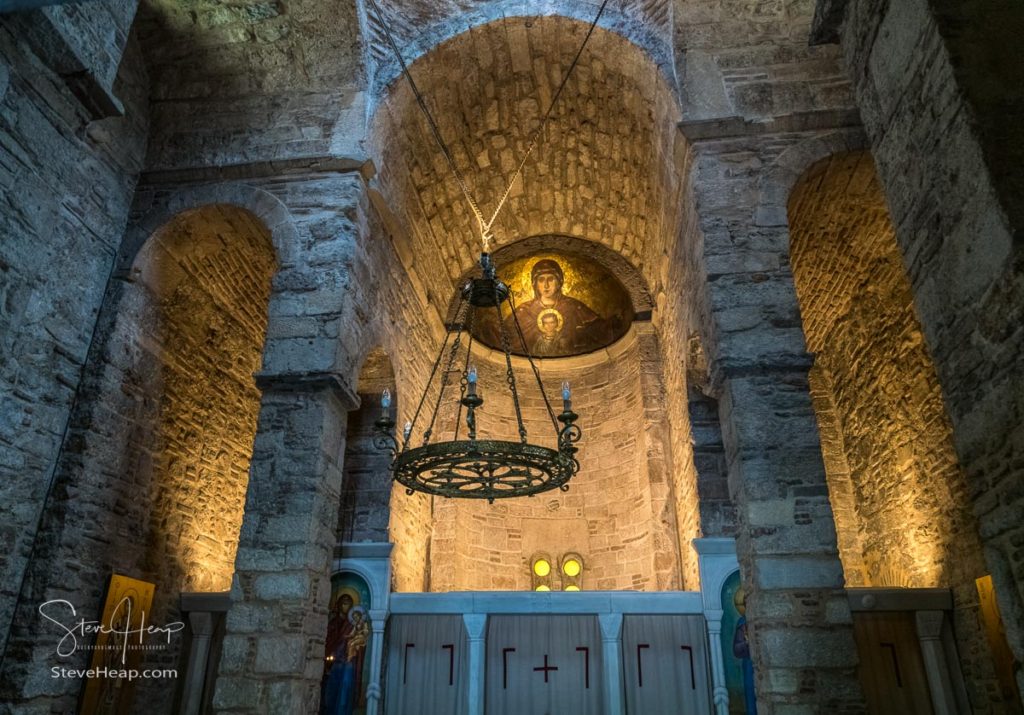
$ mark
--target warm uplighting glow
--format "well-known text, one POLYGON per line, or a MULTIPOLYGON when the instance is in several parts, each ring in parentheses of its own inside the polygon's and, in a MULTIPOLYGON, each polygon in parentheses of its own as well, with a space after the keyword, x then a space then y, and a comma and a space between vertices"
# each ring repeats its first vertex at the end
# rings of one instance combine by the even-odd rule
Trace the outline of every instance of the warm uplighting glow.
POLYGON ((535 590, 539 592, 547 592, 551 590, 547 585, 538 585, 535 590))
MULTIPOLYGON (((581 571, 581 566, 578 560, 570 559, 563 563, 562 570, 567 576, 574 577, 579 575, 581 571)), ((575 589, 567 588, 566 590, 579 590, 575 589)))
POLYGON ((567 592, 576 592, 581 591, 579 587, 574 585, 570 585, 563 589, 567 592))
MULTIPOLYGON (((539 559, 534 563, 533 568, 534 573, 538 576, 543 577, 547 576, 550 573, 551 569, 550 563, 544 559, 539 559)), ((544 590, 548 590, 546 587, 544 590)))

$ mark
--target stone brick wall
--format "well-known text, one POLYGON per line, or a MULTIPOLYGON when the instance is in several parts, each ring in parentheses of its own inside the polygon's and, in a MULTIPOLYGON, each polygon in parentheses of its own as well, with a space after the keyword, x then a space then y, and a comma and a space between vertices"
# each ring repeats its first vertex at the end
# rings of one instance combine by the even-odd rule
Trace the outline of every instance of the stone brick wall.
POLYGON ((341 503, 339 511, 339 542, 387 542, 392 486, 388 454, 373 444, 377 431, 374 423, 381 415, 380 399, 383 389, 389 390, 392 397, 392 416, 399 405, 394 373, 388 355, 378 348, 368 355, 359 376, 357 387, 360 407, 349 414, 346 434, 341 503))
MULTIPOLYGON (((584 590, 656 590, 666 583, 679 585, 678 558, 674 542, 660 559, 654 558, 664 534, 661 515, 653 513, 651 472, 645 435, 645 394, 641 371, 643 343, 632 333, 608 350, 613 358, 601 354, 541 362, 546 389, 557 413, 561 409, 560 382, 568 379, 573 389, 573 405, 585 434, 578 446, 581 467, 568 492, 550 492, 530 498, 500 500, 491 505, 469 501, 439 502, 435 508, 435 528, 431 546, 431 590, 530 590, 530 558, 541 551, 556 559, 567 552, 577 552, 585 559, 584 590)), ((511 398, 504 386, 504 362, 500 355, 481 353, 473 358, 478 368, 484 405, 477 422, 480 436, 516 440, 517 434, 511 398)), ((554 446, 554 430, 525 361, 517 359, 517 374, 524 420, 532 442, 554 446)), ((670 536, 675 542, 674 523, 669 522, 670 536)))
MULTIPOLYGON (((182 591, 224 591, 230 588, 259 400, 252 377, 259 366, 274 257, 266 229, 250 214, 234 207, 216 206, 180 215, 147 241, 128 274, 117 279, 108 294, 56 478, 56 488, 46 513, 28 590, 23 592, 22 609, 32 615, 35 603, 63 597, 88 613, 100 613, 110 573, 121 573, 156 584, 151 623, 179 620, 178 597, 182 591)), ((34 616, 24 617, 12 642, 18 657, 9 659, 4 677, 6 689, 20 676, 27 679, 19 695, 27 699, 43 694, 74 700, 78 682, 46 678, 52 651, 46 628, 34 616)), ((177 640, 166 650, 145 653, 148 667, 178 666, 177 640)), ((166 683, 149 680, 136 685, 141 700, 149 687, 165 693, 166 683)), ((156 700, 169 710, 174 700, 165 696, 156 700)))
POLYGON ((360 147, 365 119, 363 51, 356 0, 326 3, 309 0, 288 3, 260 2, 232 5, 206 0, 184 4, 170 0, 156 0, 142 5, 137 32, 147 48, 147 67, 153 80, 152 107, 153 123, 149 147, 148 166, 152 169, 196 167, 315 156, 357 157, 366 155, 360 147))
POLYGON ((813 3, 803 0, 799 2, 764 2, 760 0, 673 0, 675 65, 682 96, 682 107, 685 120, 715 120, 730 116, 758 122, 793 114, 811 114, 818 112, 848 111, 854 104, 849 80, 838 61, 839 49, 833 46, 809 47, 807 41, 812 19, 813 3))
POLYGON ((966 482, 953 449, 952 434, 935 371, 914 310, 911 291, 871 157, 866 151, 838 155, 814 165, 793 191, 790 201, 791 261, 809 348, 815 355, 815 400, 821 431, 832 439, 822 444, 840 541, 846 573, 864 571, 869 586, 946 587, 954 589, 957 633, 972 701, 979 712, 993 706, 990 696, 998 691, 978 616, 978 597, 974 581, 986 573, 976 523, 970 510, 966 482), (847 500, 852 486, 853 514, 847 500))
POLYGON ((966 478, 1010 645, 1018 661, 1024 660, 1024 562, 1018 545, 1021 539, 1020 455, 1024 454, 1024 400, 1018 387, 1024 373, 1024 314, 1024 269, 1020 249, 1019 192, 1012 191, 1020 172, 1004 172, 1019 150, 1019 124, 1009 119, 1020 102, 1020 65, 1014 43, 1002 39, 1021 25, 1021 8, 1009 5, 998 12, 975 4, 919 0, 901 3, 856 0, 847 4, 839 34, 846 68, 851 77, 914 296, 915 307, 934 362, 953 429, 955 447, 966 478))
MULTIPOLYGON (((136 44, 130 44, 114 90, 126 106, 126 117, 92 122, 65 82, 29 46, 20 32, 33 18, 22 16, 20 29, 12 29, 13 15, 0 18, 0 300, 0 541, 8 546, 0 556, 0 640, 5 641, 44 503, 107 281, 126 221, 137 175, 143 161, 148 121, 147 80, 136 44)), ((112 44, 103 46, 119 59, 112 44)))

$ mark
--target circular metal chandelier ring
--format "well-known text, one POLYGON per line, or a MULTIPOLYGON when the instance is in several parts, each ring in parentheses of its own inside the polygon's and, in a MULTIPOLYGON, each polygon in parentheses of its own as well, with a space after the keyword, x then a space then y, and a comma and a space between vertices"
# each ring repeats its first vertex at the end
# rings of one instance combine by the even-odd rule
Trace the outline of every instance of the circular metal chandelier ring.
POLYGON ((393 466, 393 476, 408 492, 419 491, 444 497, 488 499, 527 496, 557 488, 567 491, 569 481, 580 467, 570 452, 525 443, 494 440, 460 440, 436 443, 408 449, 396 455, 393 466))

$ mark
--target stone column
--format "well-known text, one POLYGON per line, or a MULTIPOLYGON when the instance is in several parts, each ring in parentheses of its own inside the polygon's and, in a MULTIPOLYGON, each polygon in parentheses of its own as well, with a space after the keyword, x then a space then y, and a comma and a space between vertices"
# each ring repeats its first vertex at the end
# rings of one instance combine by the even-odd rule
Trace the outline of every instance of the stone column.
POLYGON ((625 714, 621 646, 622 629, 624 617, 622 613, 605 613, 598 616, 602 639, 602 648, 604 691, 606 706, 606 714, 611 715, 621 715, 625 714))
POLYGON ((842 590, 844 584, 817 426, 807 377, 813 360, 806 350, 798 303, 788 260, 789 238, 784 207, 762 205, 764 193, 786 192, 786 186, 763 186, 764 170, 778 150, 769 136, 697 145, 697 174, 693 180, 699 206, 706 277, 707 324, 702 327, 714 395, 718 400, 729 487, 740 524, 736 543, 743 584, 748 594, 746 614, 760 715, 799 712, 864 712, 864 701, 856 675, 857 656, 848 604, 842 590))
POLYGON ((956 715, 959 711, 952 676, 949 670, 941 638, 944 616, 943 611, 917 611, 915 617, 918 637, 935 715, 956 715))
POLYGON ((367 706, 366 715, 378 715, 382 691, 380 680, 385 647, 384 636, 386 621, 388 614, 385 609, 373 609, 368 613, 371 620, 372 634, 370 648, 371 659, 369 681, 367 689, 367 706))
POLYGON ((483 715, 485 704, 485 676, 486 636, 487 614, 464 614, 463 619, 466 630, 468 642, 468 664, 467 685, 468 715, 483 715))
POLYGON ((763 715, 792 711, 794 705, 812 708, 807 712, 858 712, 864 707, 855 669, 858 661, 852 631, 852 619, 842 586, 843 580, 815 420, 808 390, 806 363, 767 369, 764 375, 737 374, 726 379, 721 404, 731 490, 734 494, 742 525, 737 538, 737 548, 747 600, 748 637, 755 666, 758 707, 763 715))
POLYGON ((220 712, 317 713, 327 619, 330 565, 335 542, 347 413, 358 402, 338 376, 332 373, 257 375, 257 383, 263 394, 232 592, 232 607, 228 613, 214 707, 220 712))

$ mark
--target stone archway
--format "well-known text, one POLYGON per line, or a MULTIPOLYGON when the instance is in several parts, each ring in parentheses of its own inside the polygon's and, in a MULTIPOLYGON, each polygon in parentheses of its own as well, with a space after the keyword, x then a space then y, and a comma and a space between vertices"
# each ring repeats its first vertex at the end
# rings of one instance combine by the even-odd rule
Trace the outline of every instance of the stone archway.
POLYGON ((789 198, 790 254, 808 349, 816 356, 809 376, 847 586, 949 588, 954 594, 954 615, 959 654, 976 707, 997 691, 988 645, 978 617, 978 591, 974 581, 987 573, 976 521, 969 507, 968 487, 954 449, 953 433, 930 352, 924 341, 911 287, 871 154, 866 151, 840 152, 815 162, 799 178, 789 198))

